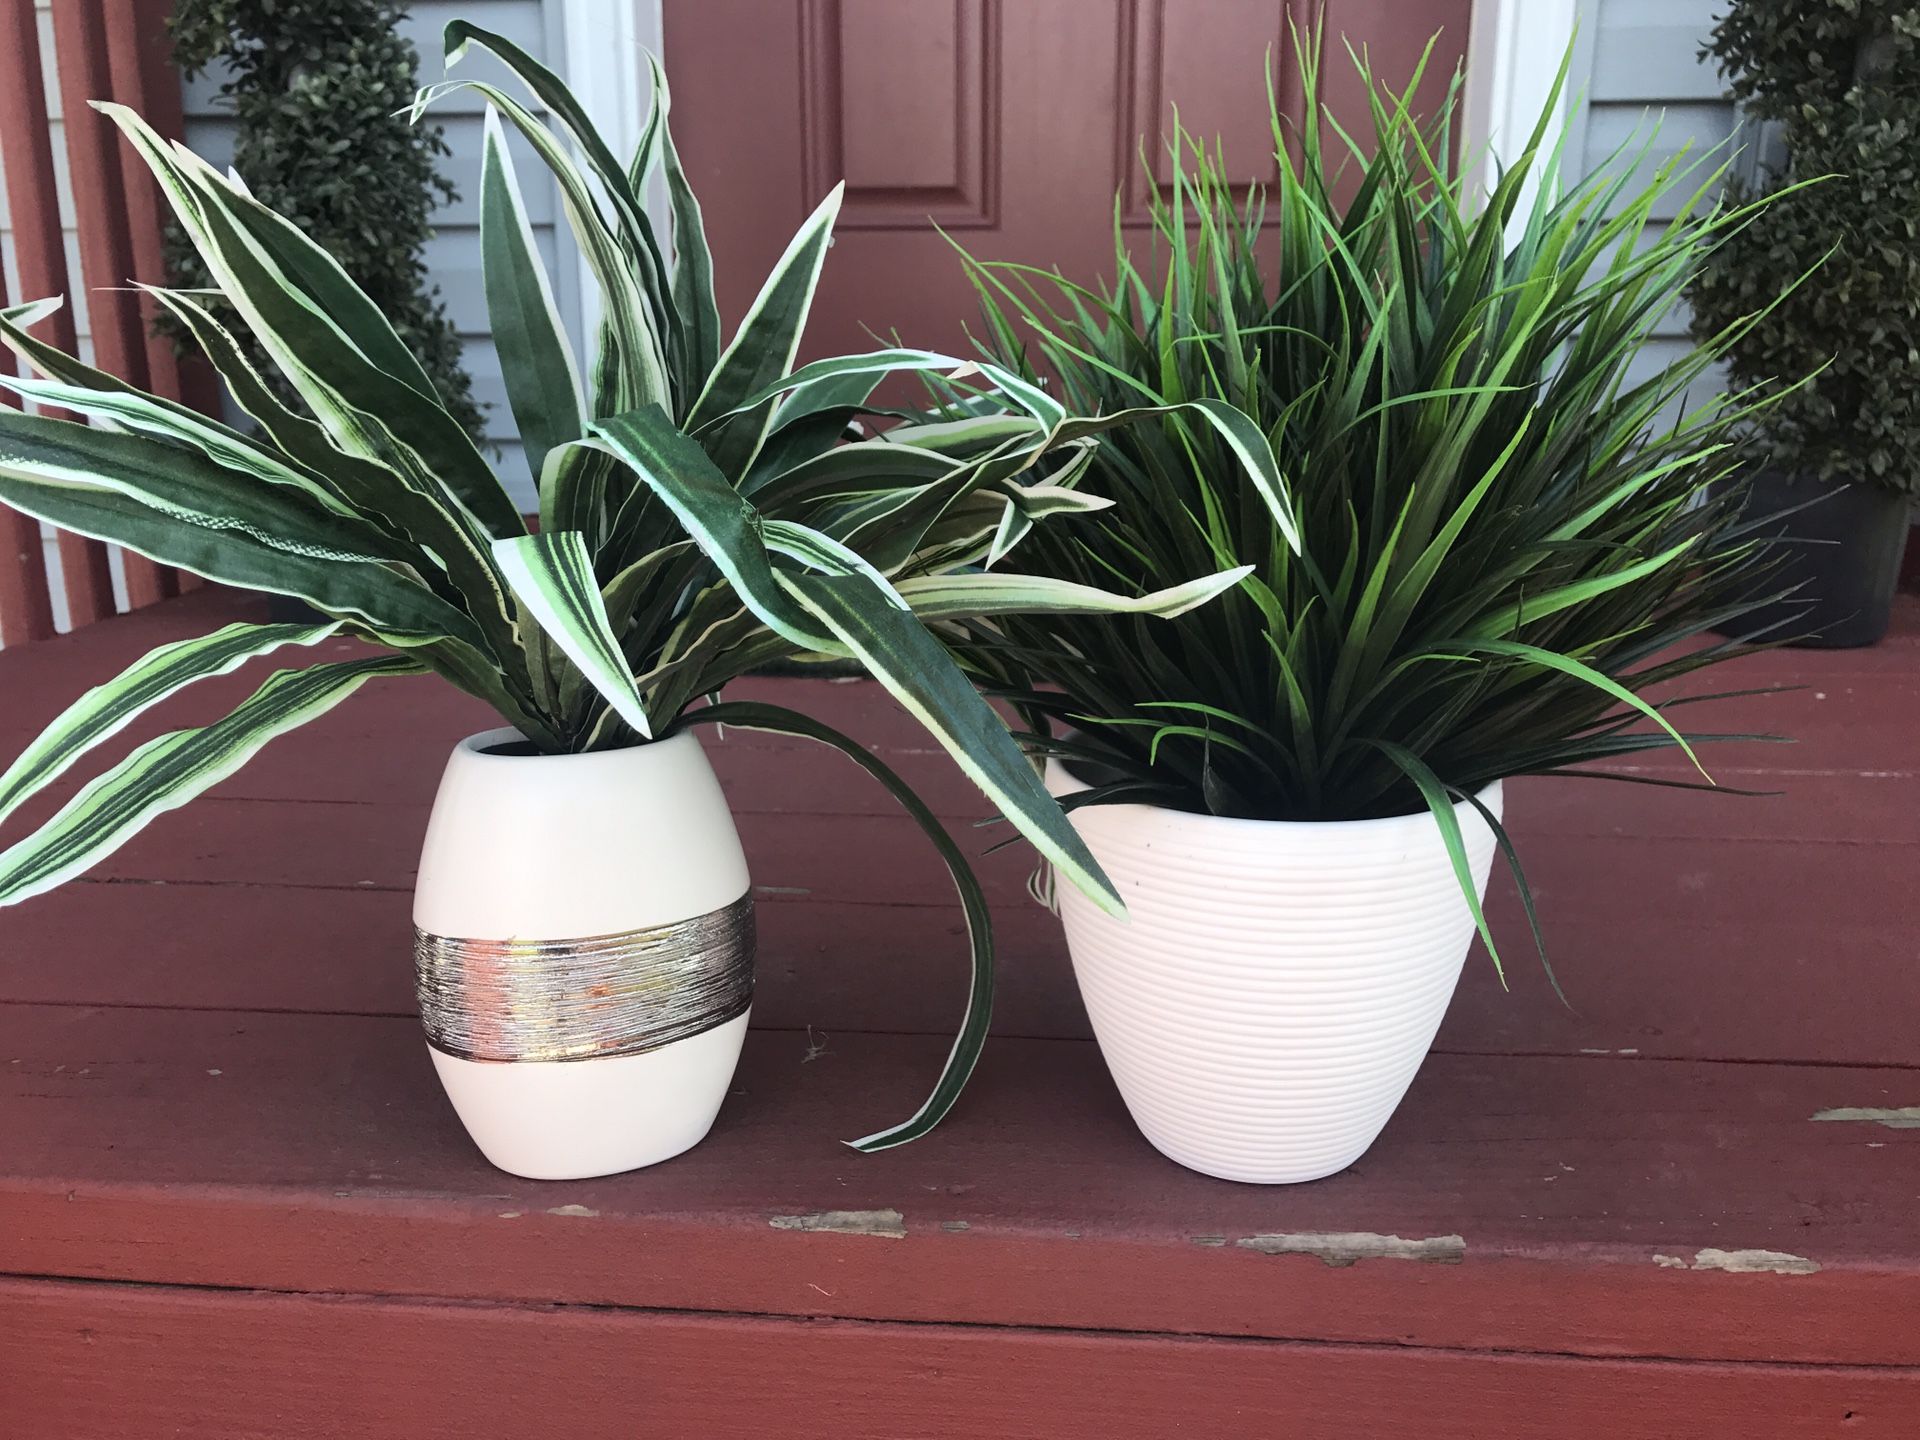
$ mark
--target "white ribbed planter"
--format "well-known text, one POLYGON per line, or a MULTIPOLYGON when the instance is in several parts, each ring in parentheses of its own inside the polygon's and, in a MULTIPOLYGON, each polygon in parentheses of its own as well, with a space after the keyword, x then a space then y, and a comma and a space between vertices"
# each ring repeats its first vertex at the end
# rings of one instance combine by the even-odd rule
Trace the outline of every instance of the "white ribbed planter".
POLYGON ((414 900, 417 969, 433 1064, 464 1126, 489 1161, 505 1171, 535 1179, 579 1178, 634 1169, 676 1156, 705 1137, 728 1090, 748 1023, 752 945, 749 873, 728 806, 697 739, 689 733, 625 750, 566 756, 488 754, 519 735, 504 728, 469 737, 450 756, 427 830, 414 900), (697 931, 706 948, 690 947, 688 922, 722 912, 732 920, 697 931))
MULTIPOLYGON (((1072 811, 1072 821, 1127 903, 1129 920, 1114 921, 1071 886, 1058 886, 1058 901, 1077 977, 1103 1055, 1138 1127, 1156 1148, 1183 1165, 1219 1178, 1258 1183, 1304 1182, 1336 1173, 1364 1154, 1400 1102, 1429 1048, 1457 981, 1475 928, 1436 824, 1429 814, 1344 823, 1286 823, 1225 819, 1136 805, 1101 805, 1072 811)), ((1455 806, 1478 891, 1484 894, 1495 843, 1491 830, 1469 804, 1455 806)), ((1084 788, 1055 762, 1048 784, 1058 795, 1084 788)), ((1479 795, 1496 817, 1502 810, 1498 782, 1479 795)))

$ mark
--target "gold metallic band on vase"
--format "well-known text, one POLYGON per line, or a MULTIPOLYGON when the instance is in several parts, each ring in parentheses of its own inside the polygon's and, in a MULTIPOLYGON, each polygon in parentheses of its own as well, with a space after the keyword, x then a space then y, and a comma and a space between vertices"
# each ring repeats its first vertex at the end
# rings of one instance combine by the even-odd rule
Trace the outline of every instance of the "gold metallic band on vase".
POLYGON ((421 1018, 429 1041, 445 1054, 469 1060, 533 1062, 578 1060, 643 1053, 710 1030, 745 1013, 751 1002, 755 929, 751 894, 721 909, 678 923, 610 935, 562 940, 492 940, 446 937, 415 930, 416 983, 421 1018))

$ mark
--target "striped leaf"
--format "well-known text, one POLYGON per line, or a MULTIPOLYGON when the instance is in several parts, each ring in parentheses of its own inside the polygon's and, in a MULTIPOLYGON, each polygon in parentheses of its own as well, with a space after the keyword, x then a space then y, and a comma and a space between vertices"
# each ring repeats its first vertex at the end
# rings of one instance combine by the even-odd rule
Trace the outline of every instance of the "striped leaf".
POLYGON ((769 551, 786 556, 825 574, 864 576, 874 588, 876 600, 903 610, 910 608, 890 581, 865 558, 835 538, 805 525, 768 518, 761 523, 762 538, 769 551))
POLYGON ((488 312, 512 411, 533 477, 539 481, 548 451, 584 435, 587 418, 577 368, 534 237, 498 114, 489 107, 484 122, 481 201, 481 248, 488 312))
POLYGON ((773 403, 770 397, 748 406, 748 397, 761 394, 791 371, 844 192, 844 183, 837 184, 797 231, 753 303, 687 417, 687 429, 695 431, 708 421, 718 422, 702 443, 718 468, 728 478, 744 475, 758 451, 771 421, 773 403))
POLYGON ((277 672, 229 715, 207 727, 171 732, 148 742, 84 788, 42 827, 0 854, 0 906, 11 905, 47 891, 94 866, 160 814, 182 806, 237 771, 265 744, 331 709, 369 679, 423 672, 420 663, 403 656, 385 656, 277 672))
POLYGON ((909 578, 896 582, 897 591, 924 622, 1006 614, 1141 614, 1173 619, 1229 591, 1253 571, 1249 565, 1134 597, 1117 595, 1092 586, 1044 577, 966 572, 909 578))
POLYGON ((743 602, 772 629, 803 650, 833 652, 839 648, 829 633, 811 620, 777 583, 761 531, 761 516, 731 486, 698 444, 678 430, 657 406, 594 422, 589 428, 661 498, 678 521, 734 587, 743 602))
POLYGON ((32 794, 63 774, 85 753, 120 732, 142 714, 197 680, 228 674, 250 660, 284 646, 310 646, 339 633, 340 623, 332 621, 316 625, 235 623, 207 636, 167 644, 142 657, 112 680, 86 692, 30 744, 0 778, 0 820, 32 794))
MULTIPOLYGON (((451 70, 475 44, 493 54, 538 99, 584 157, 593 176, 612 203, 619 231, 640 266, 639 284, 654 307, 654 320, 664 344, 672 327, 672 317, 663 307, 667 271, 658 242, 640 195, 640 182, 625 170, 582 107, 557 74, 507 38, 462 19, 454 19, 443 30, 444 63, 451 70)), ((663 97, 657 93, 648 130, 664 120, 663 97)))
POLYGON ((701 208, 686 178, 667 121, 670 104, 670 89, 657 57, 649 54, 656 118, 671 216, 673 252, 672 283, 673 308, 679 325, 685 371, 683 396, 697 397, 720 360, 721 324, 715 297, 712 257, 707 241, 701 208))
POLYGON ((1001 721, 942 647, 913 615, 886 603, 863 576, 795 575, 779 571, 778 580, 926 728, 1002 813, 1071 881, 1111 915, 1125 915, 1123 902, 1001 721))
POLYGON ((622 409, 649 402, 666 404, 672 399, 664 346, 669 324, 661 302, 599 206, 591 183, 562 143, 533 112, 496 87, 479 81, 458 81, 427 87, 414 102, 416 117, 438 98, 463 89, 475 91, 521 134, 545 164, 556 183, 573 234, 601 292, 603 339, 610 337, 614 346, 596 384, 595 405, 622 409))
POLYGON ((832 746, 880 782, 913 818, 937 849, 960 896, 968 930, 971 968, 967 999, 958 1033, 931 1095, 905 1122, 847 1143, 855 1149, 869 1154, 904 1144, 929 1132, 947 1115, 973 1072, 990 1026, 995 984, 994 947, 991 917, 981 886, 961 850, 927 806, 889 767, 856 741, 814 719, 786 709, 757 702, 724 702, 688 712, 680 725, 716 724, 802 737, 832 746))
MULTIPOLYGON (((450 507, 487 535, 509 535, 525 528, 489 465, 460 424, 442 406, 362 350, 346 326, 361 312, 329 287, 324 307, 247 226, 266 211, 231 189, 210 170, 185 166, 137 116, 120 106, 102 105, 147 163, 223 293, 341 448, 389 465, 443 491, 450 507)), ((331 258, 275 216, 291 235, 279 230, 280 250, 303 258, 314 268, 338 270, 331 258)))
POLYGON ((1071 419, 1054 428, 1053 439, 1062 440, 1085 436, 1143 419, 1171 413, 1196 413, 1221 436, 1245 471, 1291 550, 1298 555, 1301 549, 1301 535, 1288 485, 1281 473, 1269 439, 1249 416, 1228 402, 1212 397, 1204 397, 1169 405, 1138 407, 1090 419, 1071 419))
POLYGON ((445 636, 482 650, 485 642, 467 615, 406 576, 380 565, 321 560, 264 544, 236 530, 216 530, 181 524, 178 519, 111 489, 10 477, 0 472, 0 501, 37 519, 87 537, 112 542, 164 564, 187 569, 206 578, 265 592, 295 596, 328 614, 352 618, 382 635, 445 636))
MULTIPOLYGON (((395 559, 395 548, 379 530, 330 506, 332 500, 291 476, 292 484, 265 486, 189 450, 136 435, 0 409, 0 477, 114 490, 186 525, 214 531, 237 532, 271 548, 313 558, 349 562, 395 559)), ((121 409, 121 402, 107 396, 102 408, 121 409)))
POLYGON ((593 570, 592 557, 578 531, 543 531, 537 534, 495 542, 494 555, 521 605, 630 728, 646 739, 652 734, 642 700, 612 629, 593 570))

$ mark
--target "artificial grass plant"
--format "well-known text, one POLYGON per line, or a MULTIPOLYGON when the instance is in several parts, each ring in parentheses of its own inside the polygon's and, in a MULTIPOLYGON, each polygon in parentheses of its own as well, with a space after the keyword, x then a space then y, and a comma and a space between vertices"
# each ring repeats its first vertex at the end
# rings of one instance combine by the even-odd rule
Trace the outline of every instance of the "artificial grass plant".
POLYGON ((1118 504, 1035 532, 1008 565, 1021 573, 1102 586, 1251 565, 1223 599, 1160 625, 1075 616, 1000 617, 951 627, 966 665, 1020 709, 1032 748, 1063 757, 1093 784, 1079 803, 1132 802, 1262 821, 1343 821, 1432 810, 1490 951, 1453 804, 1480 810, 1518 873, 1507 834, 1477 796, 1492 781, 1523 774, 1617 774, 1577 766, 1725 737, 1679 729, 1672 681, 1741 652, 1726 642, 1676 650, 1738 609, 1743 581, 1767 561, 1741 528, 1744 396, 1688 395, 1750 321, 1733 322, 1666 367, 1643 370, 1642 349, 1714 249, 1751 214, 1713 203, 1722 170, 1684 155, 1644 170, 1645 151, 1559 187, 1545 122, 1481 204, 1449 165, 1459 86, 1425 119, 1412 108, 1419 80, 1388 90, 1358 56, 1372 134, 1349 135, 1328 113, 1317 41, 1296 34, 1301 122, 1270 106, 1278 182, 1236 192, 1222 155, 1178 128, 1170 141, 1176 178, 1152 202, 1153 259, 1137 263, 1116 206, 1114 275, 1098 289, 1024 266, 968 262, 984 304, 983 352, 1086 413, 1207 400, 1232 405, 1269 440, 1286 483, 1280 496, 1250 482, 1236 456, 1180 409, 1112 433, 1091 458, 1082 487, 1118 504))

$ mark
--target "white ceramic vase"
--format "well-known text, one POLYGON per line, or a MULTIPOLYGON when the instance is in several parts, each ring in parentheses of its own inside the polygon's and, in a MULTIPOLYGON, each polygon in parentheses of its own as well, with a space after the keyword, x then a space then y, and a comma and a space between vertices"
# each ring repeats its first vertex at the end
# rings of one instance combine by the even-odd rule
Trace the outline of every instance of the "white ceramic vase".
MULTIPOLYGON (((1343 823, 1289 823, 1226 819, 1137 805, 1099 805, 1072 811, 1072 821, 1127 903, 1130 919, 1116 922, 1070 886, 1058 886, 1058 902, 1077 978, 1100 1047, 1131 1115, 1150 1143, 1176 1162, 1215 1177, 1255 1183, 1305 1182, 1341 1171, 1367 1151, 1403 1097, 1432 1042, 1454 989, 1475 928, 1434 818, 1427 814, 1343 823)), ((1495 844, 1492 831, 1471 805, 1455 806, 1477 890, 1483 897, 1495 844)), ((1055 761, 1048 785, 1061 796, 1083 787, 1055 761)), ((1497 817, 1502 809, 1498 781, 1478 797, 1497 817)))
POLYGON ((697 739, 689 733, 624 750, 564 756, 528 755, 517 731, 503 728, 470 737, 454 748, 428 824, 415 894, 416 970, 431 1059, 459 1117, 486 1158, 502 1170, 533 1179, 583 1178, 651 1165, 685 1151, 707 1135, 730 1085, 748 1022, 752 971, 752 906, 747 864, 723 793, 697 739))

